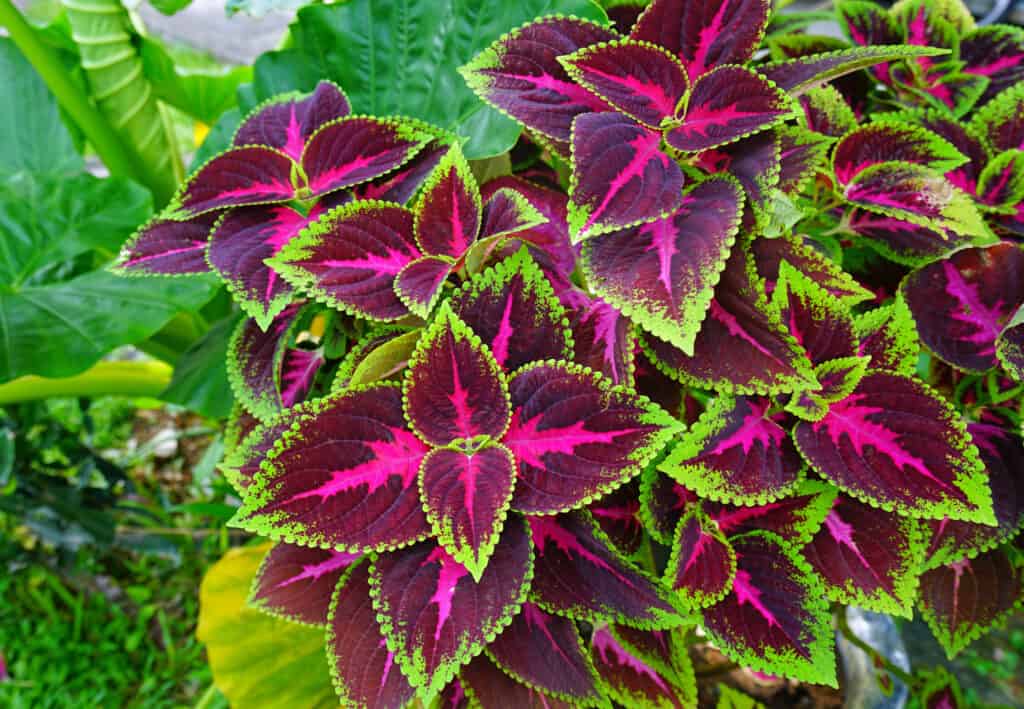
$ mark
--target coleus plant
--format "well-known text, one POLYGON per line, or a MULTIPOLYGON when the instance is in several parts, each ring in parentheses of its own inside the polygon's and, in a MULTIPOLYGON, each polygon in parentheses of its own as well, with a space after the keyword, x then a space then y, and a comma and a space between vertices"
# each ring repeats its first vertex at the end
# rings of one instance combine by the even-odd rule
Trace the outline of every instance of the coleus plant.
MULTIPOLYGON (((769 61, 760 53, 771 12, 767 0, 657 0, 619 30, 569 17, 543 17, 509 33, 464 66, 464 76, 483 99, 525 125, 522 153, 541 157, 495 178, 463 156, 457 138, 417 121, 350 116, 344 93, 332 84, 262 105, 243 122, 230 149, 198 169, 165 212, 141 229, 120 258, 121 271, 175 275, 215 269, 248 315, 232 338, 228 368, 238 401, 223 469, 243 500, 232 524, 276 541, 254 581, 251 603, 269 613, 322 628, 338 696, 349 706, 397 707, 438 696, 453 706, 559 705, 695 706, 697 693, 688 644, 707 641, 750 670, 814 683, 837 684, 832 611, 848 604, 907 617, 918 609, 951 656, 1015 610, 1024 591, 1017 537, 1024 523, 1024 444, 1019 431, 1024 253, 1012 237, 1021 209, 1018 120, 1021 92, 998 84, 1013 63, 964 64, 963 44, 974 35, 958 4, 898 3, 891 13, 857 2, 839 6, 844 23, 872 12, 908 32, 897 42, 854 39, 856 48, 802 35, 771 35, 769 61), (968 87, 962 76, 987 77, 967 129, 961 102, 931 101, 937 87, 968 87), (941 41, 913 41, 921 22, 942 28, 941 41), (863 81, 867 69, 892 81, 863 81)), ((878 666, 930 694, 958 692, 939 675, 909 677, 879 655, 878 666)))

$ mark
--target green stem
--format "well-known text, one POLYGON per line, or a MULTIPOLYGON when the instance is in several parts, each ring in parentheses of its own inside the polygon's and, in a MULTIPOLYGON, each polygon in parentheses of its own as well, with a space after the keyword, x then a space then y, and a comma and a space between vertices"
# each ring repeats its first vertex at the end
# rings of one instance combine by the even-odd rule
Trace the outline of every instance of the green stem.
POLYGON ((35 376, 25 376, 0 385, 0 405, 57 397, 85 397, 107 395, 132 396, 157 396, 165 389, 171 380, 172 368, 163 362, 149 361, 130 361, 126 362, 100 362, 81 374, 71 377, 54 379, 35 376))
POLYGON ((219 690, 215 684, 211 684, 206 690, 195 705, 194 709, 207 709, 213 706, 219 694, 219 690))
POLYGON ((864 652, 877 666, 905 684, 911 691, 915 684, 915 678, 910 674, 890 661, 876 649, 854 634, 847 621, 845 608, 841 607, 834 613, 839 631, 849 642, 864 652))
POLYGON ((82 130, 97 153, 112 174, 133 178, 151 189, 162 203, 168 195, 164 195, 166 189, 160 176, 152 174, 140 157, 123 142, 120 136, 90 100, 86 92, 73 82, 55 52, 40 40, 36 32, 9 0, 0 0, 0 26, 5 27, 14 43, 44 81, 57 100, 82 130))

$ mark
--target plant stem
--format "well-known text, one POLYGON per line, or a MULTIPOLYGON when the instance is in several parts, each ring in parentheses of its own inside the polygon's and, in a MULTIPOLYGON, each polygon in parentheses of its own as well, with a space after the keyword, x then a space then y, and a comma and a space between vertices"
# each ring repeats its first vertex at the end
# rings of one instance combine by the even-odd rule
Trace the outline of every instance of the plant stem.
POLYGON ((893 663, 881 653, 863 640, 854 634, 848 623, 845 608, 841 607, 834 613, 839 631, 848 641, 866 654, 877 666, 905 684, 911 691, 916 681, 913 676, 893 663))
POLYGON ((91 101, 86 92, 73 82, 55 52, 40 40, 36 32, 9 0, 0 0, 0 25, 6 28, 14 43, 40 76, 60 104, 80 127, 99 156, 112 174, 129 177, 147 186, 162 201, 166 190, 162 185, 162 180, 148 169, 139 156, 124 143, 119 135, 91 101))
POLYGON ((85 372, 72 377, 54 379, 35 376, 25 376, 0 385, 0 405, 43 399, 51 397, 83 397, 108 395, 131 396, 157 396, 168 386, 172 373, 172 368, 163 362, 149 361, 132 361, 128 362, 100 362, 85 372))

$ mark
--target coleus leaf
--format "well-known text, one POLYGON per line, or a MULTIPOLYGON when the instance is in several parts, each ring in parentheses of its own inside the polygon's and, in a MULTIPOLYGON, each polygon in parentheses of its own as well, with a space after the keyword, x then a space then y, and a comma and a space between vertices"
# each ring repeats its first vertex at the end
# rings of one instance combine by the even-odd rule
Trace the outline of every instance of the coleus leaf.
POLYGON ((990 233, 972 199, 939 175, 924 167, 911 163, 889 162, 872 165, 859 172, 844 188, 843 195, 847 201, 864 209, 941 231, 948 229, 958 234, 988 238, 990 233))
POLYGON ((699 420, 683 436, 658 468, 703 498, 746 505, 763 504, 790 494, 801 483, 803 463, 785 429, 767 412, 770 400, 723 395, 713 399, 699 420))
POLYGON ((986 242, 990 239, 977 239, 939 228, 931 228, 896 217, 859 209, 849 212, 848 225, 859 243, 865 244, 891 261, 911 266, 916 266, 933 261, 958 248, 986 242))
POLYGON ((655 44, 629 39, 623 39, 586 47, 560 60, 574 80, 606 101, 611 106, 653 129, 660 128, 662 121, 674 115, 678 103, 690 87, 685 68, 669 51, 655 44))
POLYGON ((865 374, 871 362, 870 357, 854 355, 823 361, 814 368, 815 377, 821 388, 817 390, 808 390, 794 394, 787 403, 785 410, 806 421, 820 421, 828 412, 830 405, 845 398, 851 394, 865 374))
POLYGON ((686 626, 670 630, 645 630, 619 624, 609 624, 607 628, 620 646, 658 671, 662 676, 675 678, 678 688, 685 689, 695 684, 693 665, 687 650, 686 637, 686 626))
POLYGON ((954 657, 976 639, 1011 615, 1020 605, 1024 589, 1024 576, 1020 567, 1015 565, 1004 549, 1000 548, 982 554, 972 559, 963 559, 924 573, 921 577, 919 607, 924 619, 950 659, 954 657))
POLYGON ((781 170, 781 140, 776 130, 768 130, 739 140, 726 146, 702 152, 698 163, 702 168, 714 173, 725 172, 735 177, 743 189, 747 203, 751 209, 744 217, 744 225, 750 228, 752 217, 759 225, 767 219, 772 191, 778 186, 781 170))
POLYGON ((401 268, 394 280, 395 295, 410 312, 424 319, 428 318, 441 294, 444 283, 455 268, 454 262, 450 257, 427 255, 411 261, 401 268))
POLYGON ((956 678, 943 667, 936 667, 929 675, 919 691, 922 705, 926 709, 961 709, 967 706, 963 698, 960 686, 956 678))
POLYGON ((232 140, 232 146, 262 145, 280 150, 296 161, 300 160, 306 143, 317 130, 327 123, 346 116, 351 112, 349 101, 340 87, 329 81, 320 81, 313 92, 303 97, 289 95, 269 101, 256 108, 240 125, 232 140))
POLYGON ((1017 85, 1002 92, 973 115, 969 129, 984 140, 995 153, 1016 149, 1024 149, 1024 85, 1017 85))
MULTIPOLYGON (((409 161, 399 168, 371 181, 354 186, 351 191, 356 199, 373 199, 403 204, 408 204, 421 186, 429 177, 442 158, 456 141, 455 137, 443 133, 429 142, 409 161)), ((425 128, 425 132, 430 133, 433 128, 425 128)))
POLYGON ((507 237, 543 224, 545 218, 519 191, 512 189, 501 189, 493 192, 483 206, 480 241, 496 241, 500 238, 507 237))
POLYGON ((913 375, 916 368, 920 346, 913 317, 902 296, 898 293, 893 302, 858 315, 854 321, 854 331, 859 341, 858 356, 871 356, 871 367, 876 370, 885 370, 909 376, 913 375))
POLYGON ((282 396, 281 376, 284 359, 289 343, 289 335, 301 312, 301 306, 296 304, 287 308, 275 318, 268 330, 264 331, 254 319, 248 318, 241 321, 235 329, 228 347, 227 370, 229 383, 237 399, 254 415, 262 420, 267 420, 285 408, 282 396))
POLYGON ((919 126, 884 121, 856 128, 842 137, 836 145, 833 155, 833 169, 840 183, 845 185, 868 167, 882 163, 896 161, 929 167, 940 172, 950 171, 965 163, 968 159, 945 139, 919 126))
POLYGON ((231 523, 271 538, 321 548, 355 552, 395 548, 426 538, 430 529, 420 503, 416 481, 421 461, 429 450, 407 427, 403 414, 401 390, 394 384, 378 384, 323 398, 292 411, 289 429, 262 463, 259 471, 246 492, 242 507, 231 523))
POLYGON ((249 603, 263 611, 279 617, 310 625, 324 625, 327 621, 332 596, 340 578, 360 557, 354 554, 282 543, 278 543, 271 548, 261 565, 254 581, 249 603))
POLYGON ((853 319, 848 306, 784 260, 780 265, 778 284, 772 295, 772 306, 786 325, 790 333, 805 350, 811 362, 817 366, 829 360, 853 356, 857 353, 857 342, 853 330, 853 319))
POLYGON ((575 361, 607 377, 615 384, 629 386, 633 385, 635 366, 635 339, 631 321, 617 309, 602 299, 590 297, 578 304, 572 312, 570 326, 574 341, 575 361))
POLYGON ((720 503, 704 503, 703 508, 708 515, 729 538, 740 536, 750 532, 766 531, 774 533, 797 548, 809 542, 821 527, 832 505, 837 493, 833 486, 814 480, 803 481, 790 497, 755 506, 738 506, 720 503))
POLYGON ((459 439, 467 441, 484 436, 499 441, 508 427, 511 416, 506 379, 492 353, 474 332, 446 306, 441 309, 438 315, 420 338, 406 374, 404 386, 406 416, 416 434, 433 446, 445 446, 459 439))
POLYGON ((678 164, 661 150, 661 134, 642 126, 623 114, 606 112, 582 114, 574 120, 572 128, 572 167, 568 220, 573 241, 578 242, 598 234, 622 229, 662 217, 678 209, 682 202, 683 174, 678 164))
POLYGON ((259 419, 251 417, 255 425, 226 456, 219 467, 228 481, 237 492, 244 493, 255 477, 263 460, 291 424, 288 414, 275 416, 268 425, 260 423, 259 419))
MULTIPOLYGON (((863 0, 841 0, 836 8, 841 27, 854 44, 863 46, 874 45, 896 45, 904 43, 904 33, 897 20, 886 8, 876 3, 863 0)), ((888 67, 883 65, 872 70, 884 82, 888 76, 888 67)))
POLYGON ((489 348, 499 366, 506 371, 513 372, 530 361, 552 359, 571 359, 573 351, 573 334, 569 328, 565 312, 544 274, 524 248, 511 257, 486 270, 461 287, 449 301, 452 311, 475 332, 489 348))
POLYGON ((765 0, 714 0, 702 3, 692 3, 685 0, 654 0, 638 19, 630 34, 631 39, 645 41, 660 45, 678 57, 683 63, 692 82, 716 67, 729 64, 742 65, 752 57, 764 34, 770 12, 770 3, 765 0))
POLYGON ((535 575, 531 591, 531 599, 546 611, 589 622, 612 621, 643 628, 663 628, 677 626, 684 621, 670 593, 654 580, 622 559, 598 530, 590 516, 578 512, 554 516, 536 516, 528 517, 535 553, 535 575))
POLYGON ((771 533, 756 533, 736 538, 732 542, 737 558, 737 568, 732 587, 724 599, 703 612, 705 630, 728 657, 755 670, 836 687, 834 644, 827 602, 821 592, 820 582, 794 550, 779 537, 771 533))
POLYGON ((996 354, 1002 366, 1009 375, 1018 381, 1024 382, 1024 305, 1022 305, 1008 323, 998 338, 996 345, 996 354))
POLYGON ((761 281, 748 268, 747 249, 737 246, 730 257, 718 283, 707 315, 696 338, 692 356, 657 338, 646 337, 643 341, 647 353, 663 372, 685 383, 718 391, 737 393, 781 393, 814 387, 809 360, 803 350, 788 332, 767 302, 761 281), (727 358, 720 355, 726 351, 732 354, 727 358))
POLYGON ((683 106, 677 110, 675 126, 666 133, 665 140, 671 147, 683 152, 696 152, 729 143, 777 124, 791 112, 791 102, 787 95, 772 82, 755 71, 738 66, 721 66, 704 75, 695 82, 683 106))
POLYGON ((209 236, 221 214, 216 212, 210 212, 182 221, 154 219, 141 227, 124 245, 112 270, 123 275, 183 275, 208 272, 210 268, 206 260, 206 252, 209 236))
POLYGON ((594 237, 585 242, 581 257, 588 284, 597 295, 649 331, 687 352, 693 353, 694 342, 713 296, 714 289, 734 243, 739 224, 743 197, 739 187, 732 179, 715 176, 692 187, 682 196, 682 205, 669 215, 636 227, 594 237))
POLYGON ((804 118, 807 126, 810 130, 835 138, 840 138, 858 125, 858 120, 853 110, 838 89, 830 85, 821 86, 810 90, 799 98, 799 102, 804 111, 804 118))
POLYGON ((535 604, 527 602, 512 622, 486 649, 487 656, 500 668, 525 685, 569 702, 594 702, 600 698, 593 667, 586 653, 574 622, 569 619, 547 613, 535 604))
POLYGON ((874 294, 856 281, 837 264, 815 247, 814 242, 809 242, 797 235, 784 235, 777 238, 756 238, 750 241, 749 247, 757 275, 764 280, 765 290, 769 296, 775 291, 780 275, 781 263, 785 261, 837 298, 850 305, 874 298, 874 294))
POLYGON ((526 525, 520 517, 507 520, 495 550, 479 581, 474 580, 467 569, 433 543, 425 542, 380 556, 373 562, 370 572, 370 594, 388 647, 411 684, 426 693, 438 692, 458 671, 459 667, 481 652, 512 620, 523 603, 533 575, 533 562, 526 525))
POLYGON ((678 708, 696 705, 696 684, 692 677, 654 667, 622 644, 606 626, 595 628, 592 636, 590 655, 600 677, 602 686, 614 700, 625 706, 647 709, 678 708))
POLYGON ((992 494, 996 525, 992 526, 953 520, 929 520, 926 524, 928 542, 924 568, 930 569, 990 550, 1003 541, 1012 538, 1024 525, 1024 445, 1019 434, 1011 432, 1000 426, 984 423, 969 423, 968 430, 985 466, 992 494))
POLYGON ((519 709, 573 709, 576 704, 553 697, 525 684, 519 682, 488 658, 485 653, 477 656, 462 669, 459 680, 467 696, 474 701, 466 706, 495 707, 509 706, 519 709))
POLYGON ((801 422, 794 430, 795 439, 802 454, 817 472, 854 497, 884 509, 919 518, 940 519, 944 517, 986 523, 994 521, 991 497, 983 466, 958 414, 948 403, 920 381, 889 373, 869 371, 850 396, 831 405, 825 417, 815 423, 801 422))
POLYGON ((573 119, 583 113, 607 109, 602 100, 582 87, 575 84, 559 62, 558 57, 568 55, 584 47, 614 40, 615 33, 596 24, 583 20, 553 16, 538 20, 500 38, 460 69, 468 84, 483 100, 537 132, 555 141, 568 144, 573 119))
POLYGON ((476 239, 480 230, 482 206, 481 196, 469 166, 458 145, 450 148, 424 186, 416 211, 415 230, 417 244, 425 254, 450 257, 458 260, 476 239))
POLYGON ((967 162, 951 171, 946 172, 946 178, 966 192, 972 194, 976 192, 978 178, 989 158, 989 153, 980 136, 975 134, 971 126, 964 124, 942 111, 931 110, 917 113, 913 118, 930 131, 939 135, 952 145, 962 154, 968 158, 967 162))
POLYGON ((345 705, 362 709, 401 709, 414 697, 415 691, 395 662, 395 653, 389 648, 379 627, 375 609, 371 599, 370 563, 363 561, 348 570, 335 589, 331 602, 326 638, 328 658, 335 687, 340 699, 345 705))
POLYGON ((716 524, 702 512, 699 505, 694 505, 680 520, 677 526, 665 575, 665 583, 681 596, 688 605, 696 607, 712 606, 724 598, 732 588, 736 572, 736 555, 732 547, 716 524))
POLYGON ((640 488, 638 480, 636 478, 592 503, 587 508, 600 529, 621 553, 626 556, 632 556, 638 552, 644 540, 643 525, 640 518, 638 501, 640 488))
POLYGON ((644 397, 578 365, 553 362, 536 362, 521 369, 510 379, 509 386, 513 414, 504 442, 514 454, 518 464, 518 474, 512 508, 531 514, 550 514, 575 508, 614 489, 640 472, 682 427, 677 420, 644 397))
POLYGON ((758 70, 791 96, 798 96, 827 82, 855 71, 897 60, 941 55, 946 53, 943 49, 931 47, 889 46, 864 46, 809 55, 770 63, 758 70))
POLYGON ((287 154, 269 147, 255 146, 243 146, 226 151, 216 156, 199 168, 197 172, 182 185, 167 212, 174 219, 187 219, 219 208, 247 205, 288 201, 294 197, 296 190, 292 177, 296 164, 287 154))
POLYGON ((640 505, 639 514, 645 528, 653 539, 666 546, 672 543, 679 519, 690 504, 697 502, 698 498, 695 494, 667 475, 658 472, 656 465, 651 465, 644 473, 640 480, 640 505))
POLYGON ((394 280, 403 267, 421 255, 413 236, 413 212, 396 204, 368 200, 351 203, 331 210, 293 239, 268 264, 293 286, 325 303, 355 316, 387 321, 397 320, 410 312, 394 292, 394 280))
POLYGON ((958 50, 960 60, 964 62, 963 73, 985 77, 988 81, 987 87, 979 99, 979 105, 985 104, 1002 93, 1006 89, 1019 86, 1024 77, 1024 34, 1019 27, 1004 25, 995 25, 984 27, 980 27, 960 38, 958 50))
POLYGON ((465 451, 437 447, 425 457, 421 465, 419 482, 425 511, 437 540, 448 554, 479 580, 497 543, 506 518, 515 482, 515 461, 508 449, 498 444, 487 444, 465 451))
POLYGON ((824 581, 825 592, 832 601, 851 604, 874 611, 911 617, 918 579, 918 565, 923 557, 923 541, 920 525, 914 520, 864 504, 841 494, 829 512, 822 527, 803 551, 805 558, 824 581))
POLYGON ((979 176, 977 188, 978 199, 987 207, 993 210, 1013 214, 1024 199, 1024 150, 1017 149, 1002 152, 986 165, 979 176))
POLYGON ((285 245, 303 229, 318 218, 323 210, 321 205, 315 205, 306 215, 286 205, 256 205, 230 210, 218 221, 210 236, 207 258, 212 267, 226 283, 235 300, 245 312, 255 318, 260 327, 267 328, 271 322, 292 300, 294 289, 264 262, 277 255, 285 245))
POLYGON ((775 129, 780 139, 780 167, 778 187, 784 194, 797 195, 825 164, 832 141, 828 137, 799 126, 782 125, 775 129))
POLYGON ((962 249, 942 260, 923 267, 911 273, 902 284, 901 291, 916 323, 922 342, 940 358, 959 368, 971 371, 985 371, 997 365, 995 347, 996 339, 1009 319, 1024 300, 1024 250, 1009 241, 990 246, 962 249))

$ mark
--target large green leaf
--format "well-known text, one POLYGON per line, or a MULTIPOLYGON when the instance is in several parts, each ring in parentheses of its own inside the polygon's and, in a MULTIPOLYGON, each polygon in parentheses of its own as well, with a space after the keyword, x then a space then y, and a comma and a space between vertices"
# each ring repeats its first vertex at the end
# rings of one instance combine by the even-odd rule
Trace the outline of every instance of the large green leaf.
POLYGON ((9 39, 0 37, 0 147, 0 179, 19 173, 48 174, 65 174, 81 171, 83 163, 75 148, 70 135, 61 120, 56 102, 38 75, 9 39))
POLYGON ((336 707, 338 703, 328 668, 323 629, 296 624, 265 614, 247 606, 246 600, 259 565, 271 545, 232 549, 208 571, 200 587, 200 612, 197 636, 205 644, 215 683, 233 707, 259 707, 263 709, 336 707))
POLYGON ((239 318, 239 314, 233 314, 213 325, 208 332, 183 354, 176 364, 171 382, 160 396, 163 400, 181 405, 210 418, 228 418, 234 403, 234 397, 228 380, 226 367, 228 343, 239 318))
POLYGON ((143 279, 125 278, 98 269, 67 281, 27 286, 10 292, 0 291, 0 382, 28 374, 56 377, 70 376, 85 370, 117 346, 138 342, 152 335, 180 311, 194 311, 210 299, 218 285, 213 279, 201 278, 188 280, 152 278, 143 279))
POLYGON ((229 16, 240 12, 253 17, 263 17, 269 13, 282 12, 290 12, 305 4, 305 0, 227 0, 225 8, 229 16))
POLYGON ((591 0, 518 0, 512 3, 487 0, 351 0, 333 5, 313 5, 302 8, 291 28, 292 45, 287 49, 266 54, 255 62, 256 95, 261 100, 285 90, 311 90, 319 78, 331 78, 343 87, 357 112, 381 115, 401 114, 419 118, 449 129, 469 139, 464 151, 470 159, 498 155, 512 146, 521 129, 513 121, 483 104, 468 88, 456 70, 501 35, 537 17, 559 13, 607 23, 605 12, 591 0))

